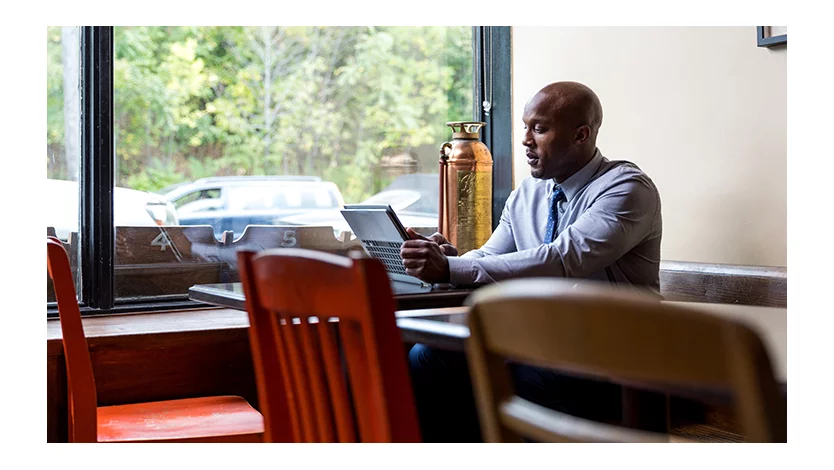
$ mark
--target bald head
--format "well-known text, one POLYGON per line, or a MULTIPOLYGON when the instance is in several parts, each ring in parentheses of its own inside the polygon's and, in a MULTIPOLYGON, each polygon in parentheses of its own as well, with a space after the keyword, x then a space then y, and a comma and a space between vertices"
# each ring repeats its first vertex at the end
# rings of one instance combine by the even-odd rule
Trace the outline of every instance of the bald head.
POLYGON ((524 139, 522 143, 527 149, 528 163, 531 167, 531 176, 538 178, 553 178, 560 182, 569 177, 590 161, 596 151, 596 140, 602 121, 602 107, 596 94, 588 87, 580 83, 566 81, 552 83, 539 90, 526 104, 522 119, 525 125, 524 139))
POLYGON ((540 90, 531 100, 541 100, 542 111, 548 111, 564 122, 578 126, 587 125, 591 128, 592 134, 591 140, 595 143, 596 137, 602 122, 602 108, 598 96, 588 87, 578 82, 564 81, 551 83, 540 90))

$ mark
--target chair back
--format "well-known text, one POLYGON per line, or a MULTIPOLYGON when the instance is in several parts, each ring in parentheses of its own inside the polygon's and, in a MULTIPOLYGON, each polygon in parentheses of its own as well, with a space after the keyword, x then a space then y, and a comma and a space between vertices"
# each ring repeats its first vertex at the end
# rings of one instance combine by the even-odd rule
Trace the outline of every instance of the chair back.
POLYGON ((70 442, 97 442, 97 396, 92 366, 87 343, 84 333, 68 256, 61 241, 54 237, 47 237, 47 259, 48 273, 52 281, 59 313, 67 375, 68 394, 69 438, 70 442))
POLYGON ((395 322, 395 305, 388 277, 381 262, 370 258, 353 258, 298 248, 282 248, 256 252, 244 250, 238 251, 238 267, 245 294, 250 323, 250 340, 261 408, 265 422, 265 442, 419 442, 419 429, 403 344, 395 322))
POLYGON ((643 442, 668 441, 670 436, 639 431, 586 420, 539 406, 514 395, 505 360, 609 379, 628 384, 730 392, 733 396, 745 437, 753 441, 781 441, 786 437, 784 415, 779 413, 779 395, 770 360, 758 335, 745 325, 712 315, 675 306, 598 286, 557 279, 525 279, 506 282, 479 290, 471 298, 472 310, 468 319, 471 333, 467 349, 485 439, 492 442, 518 441, 524 436, 546 441, 590 441, 643 442))

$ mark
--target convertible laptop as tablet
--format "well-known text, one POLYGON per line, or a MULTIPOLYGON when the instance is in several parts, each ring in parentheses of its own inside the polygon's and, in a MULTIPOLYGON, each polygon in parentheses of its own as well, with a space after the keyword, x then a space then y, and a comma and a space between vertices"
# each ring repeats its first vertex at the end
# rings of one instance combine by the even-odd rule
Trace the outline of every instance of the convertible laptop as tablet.
POLYGON ((404 227, 393 210, 389 205, 368 205, 350 204, 345 206, 341 212, 354 233, 361 241, 363 246, 369 255, 381 261, 385 267, 391 280, 419 286, 430 289, 431 285, 411 276, 407 275, 400 254, 400 249, 403 242, 409 238, 404 227))

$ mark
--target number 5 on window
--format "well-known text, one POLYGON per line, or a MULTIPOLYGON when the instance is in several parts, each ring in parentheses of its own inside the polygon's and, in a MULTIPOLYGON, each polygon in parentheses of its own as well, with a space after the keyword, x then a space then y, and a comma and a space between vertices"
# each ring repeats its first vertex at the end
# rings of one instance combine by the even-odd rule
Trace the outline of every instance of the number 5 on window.
POLYGON ((283 232, 283 239, 280 245, 282 247, 293 247, 297 245, 297 240, 295 236, 296 232, 290 229, 283 232))

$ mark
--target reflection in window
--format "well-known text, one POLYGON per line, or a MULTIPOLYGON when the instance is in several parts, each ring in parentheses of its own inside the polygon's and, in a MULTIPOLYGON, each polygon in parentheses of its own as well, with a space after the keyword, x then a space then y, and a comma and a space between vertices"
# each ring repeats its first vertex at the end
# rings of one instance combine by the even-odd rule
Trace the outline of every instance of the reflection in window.
POLYGON ((220 188, 214 188, 212 189, 206 189, 192 192, 175 200, 171 201, 179 212, 186 209, 188 205, 197 201, 201 201, 220 198, 220 188))
MULTIPOLYGON (((171 294, 171 281, 155 271, 171 272, 175 263, 190 266, 176 277, 199 272, 201 284, 229 276, 223 255, 210 244, 210 236, 247 243, 246 229, 257 225, 258 246, 267 246, 277 236, 261 230, 263 225, 333 227, 321 236, 292 235, 302 247, 339 250, 338 240, 326 238, 346 225, 338 209, 345 203, 360 203, 380 194, 406 176, 421 174, 427 178, 409 180, 410 202, 397 198, 396 209, 419 206, 424 210, 402 215, 404 224, 421 227, 437 225, 437 148, 450 136, 445 121, 473 119, 473 29, 469 27, 198 27, 114 27, 114 114, 116 186, 169 198, 171 215, 164 205, 156 204, 148 224, 130 223, 146 229, 117 229, 116 296, 154 296, 163 287, 171 294), (175 192, 210 176, 212 186, 191 193, 175 192), (176 231, 149 228, 174 225, 200 230, 183 233, 178 244, 176 231), (283 181, 241 181, 241 176, 280 176, 283 181), (289 181, 292 176, 315 177, 321 181, 289 181)), ((114 215, 118 226, 119 212, 136 209, 116 204, 114 215)))

